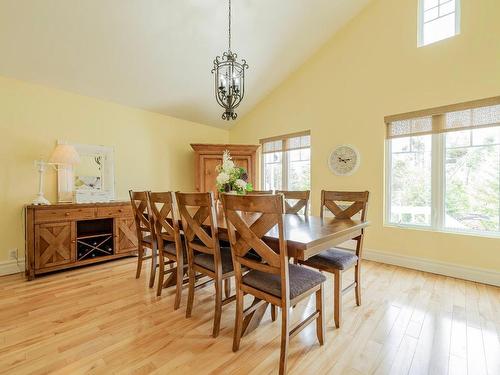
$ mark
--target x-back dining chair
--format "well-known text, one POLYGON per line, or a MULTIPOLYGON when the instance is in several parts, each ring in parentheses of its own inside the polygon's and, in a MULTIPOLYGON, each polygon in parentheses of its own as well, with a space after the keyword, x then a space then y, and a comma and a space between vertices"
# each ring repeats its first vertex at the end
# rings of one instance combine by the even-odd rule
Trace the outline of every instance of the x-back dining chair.
POLYGON ((191 317, 194 300, 196 273, 200 273, 214 280, 215 286, 215 310, 212 336, 217 337, 219 333, 222 310, 222 306, 233 301, 235 296, 230 297, 230 279, 234 274, 230 248, 220 246, 218 234, 217 214, 212 191, 205 193, 176 193, 177 200, 182 222, 188 256, 189 290, 186 317, 191 317), (222 297, 222 291, 224 281, 225 300, 222 297))
POLYGON ((277 194, 283 194, 285 201, 285 212, 288 214, 298 214, 302 211, 306 216, 308 213, 309 206, 310 190, 304 191, 276 191, 277 194))
POLYGON ((144 260, 151 259, 151 268, 149 286, 151 289, 154 285, 157 263, 157 245, 154 233, 153 221, 147 191, 135 191, 130 190, 129 193, 135 221, 138 243, 138 260, 136 274, 136 278, 139 278, 142 270, 142 264, 144 260), (150 249, 152 255, 146 255, 146 249, 150 249))
POLYGON ((273 194, 273 190, 254 190, 248 193, 251 195, 253 194, 256 195, 269 195, 273 194))
POLYGON ((158 248, 159 278, 157 288, 157 296, 161 296, 162 290, 174 277, 176 282, 176 295, 174 305, 174 309, 178 309, 180 305, 182 293, 183 279, 187 265, 186 251, 179 227, 179 221, 174 192, 148 192, 151 210, 153 215, 154 229, 156 236, 158 248), (164 283, 164 275, 171 274, 170 278, 164 283), (176 268, 165 268, 166 265, 172 266, 175 262, 176 268))
MULTIPOLYGON (((362 228, 361 235, 353 239, 356 241, 356 248, 355 253, 349 250, 337 248, 330 249, 299 263, 330 273, 334 274, 334 319, 336 327, 340 328, 342 317, 342 295, 355 288, 356 305, 361 306, 361 261, 363 248, 364 232, 362 228), (354 282, 344 288, 342 285, 342 274, 353 267, 355 268, 355 277, 354 282)), ((323 191, 321 193, 321 217, 324 218, 325 208, 329 211, 338 219, 350 219, 359 214, 361 221, 366 220, 369 191, 357 192, 323 191)))
POLYGON ((269 303, 275 306, 281 307, 282 317, 281 333, 280 374, 286 374, 289 339, 297 334, 311 322, 316 321, 316 332, 319 343, 323 345, 325 334, 325 323, 323 317, 323 283, 327 278, 320 273, 305 267, 289 263, 287 252, 287 246, 284 236, 284 229, 283 218, 284 208, 282 195, 256 195, 240 196, 223 194, 222 199, 226 220, 235 270, 236 288, 236 313, 233 343, 233 351, 238 351, 245 319, 264 303, 269 303), (295 304, 314 293, 316 297, 316 310, 305 319, 292 326, 290 320, 290 306, 295 304), (272 249, 261 238, 276 225, 279 236, 279 249, 272 249), (261 300, 244 310, 244 294, 249 294, 261 300), (242 217, 248 213, 255 215, 260 215, 251 225, 242 217), (247 257, 252 248, 260 257, 261 261, 247 257), (243 275, 242 270, 251 270, 243 275))

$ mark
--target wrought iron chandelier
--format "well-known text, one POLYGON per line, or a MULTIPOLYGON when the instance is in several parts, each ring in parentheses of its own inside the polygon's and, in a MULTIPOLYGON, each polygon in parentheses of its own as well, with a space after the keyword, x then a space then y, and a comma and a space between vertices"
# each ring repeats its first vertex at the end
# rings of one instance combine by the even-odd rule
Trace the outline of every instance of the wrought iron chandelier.
POLYGON ((229 18, 228 37, 228 51, 223 53, 222 56, 217 56, 214 61, 214 68, 211 70, 214 75, 215 95, 218 104, 226 110, 222 115, 222 119, 229 121, 237 119, 237 114, 235 110, 239 105, 244 97, 245 87, 245 71, 248 67, 246 61, 242 58, 241 63, 237 61, 237 54, 231 51, 231 0, 229 0, 229 10, 228 14, 229 18))

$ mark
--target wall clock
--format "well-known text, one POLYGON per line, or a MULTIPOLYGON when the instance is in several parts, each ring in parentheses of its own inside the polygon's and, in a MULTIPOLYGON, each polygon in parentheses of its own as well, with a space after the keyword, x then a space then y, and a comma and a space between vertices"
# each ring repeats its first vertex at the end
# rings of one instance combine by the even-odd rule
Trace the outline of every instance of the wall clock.
POLYGON ((342 176, 351 175, 356 171, 359 166, 360 162, 360 155, 356 148, 350 145, 338 145, 331 153, 328 161, 329 167, 334 174, 342 176))

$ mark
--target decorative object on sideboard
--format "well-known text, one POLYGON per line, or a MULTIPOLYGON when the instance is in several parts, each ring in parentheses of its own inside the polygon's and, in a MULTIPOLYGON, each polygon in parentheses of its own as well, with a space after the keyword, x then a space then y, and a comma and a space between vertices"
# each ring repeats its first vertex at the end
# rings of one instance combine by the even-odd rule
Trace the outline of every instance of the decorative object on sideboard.
POLYGON ((36 166, 37 166, 39 175, 39 191, 37 197, 31 202, 35 205, 47 205, 51 203, 44 197, 43 186, 43 176, 45 172, 47 165, 51 165, 59 172, 60 169, 72 168, 72 167, 80 162, 80 158, 78 153, 75 148, 71 145, 63 144, 58 144, 55 149, 50 158, 48 162, 41 160, 34 161, 36 166))
POLYGON ((228 51, 224 52, 221 56, 217 56, 214 61, 214 67, 211 74, 215 74, 214 78, 215 92, 216 99, 218 104, 226 110, 222 115, 222 119, 229 121, 238 118, 235 110, 239 105, 243 99, 245 91, 245 70, 249 66, 243 58, 240 64, 237 60, 237 54, 231 51, 231 0, 229 0, 229 8, 228 17, 229 21, 228 34, 228 51))
POLYGON ((353 174, 358 168, 360 164, 360 155, 358 151, 354 146, 350 145, 339 145, 334 149, 330 155, 328 162, 330 168, 333 173, 340 176, 347 176, 353 174))
POLYGON ((217 166, 216 171, 218 174, 216 178, 216 185, 219 192, 233 193, 240 194, 244 194, 253 190, 253 185, 247 181, 249 177, 247 172, 244 168, 236 166, 233 161, 228 150, 224 150, 222 164, 217 166))
POLYGON ((59 169, 58 174, 58 194, 60 203, 69 202, 86 203, 109 202, 115 198, 114 165, 114 152, 113 148, 99 145, 90 145, 74 144, 75 149, 77 150, 81 160, 79 164, 73 168, 69 166, 59 169))

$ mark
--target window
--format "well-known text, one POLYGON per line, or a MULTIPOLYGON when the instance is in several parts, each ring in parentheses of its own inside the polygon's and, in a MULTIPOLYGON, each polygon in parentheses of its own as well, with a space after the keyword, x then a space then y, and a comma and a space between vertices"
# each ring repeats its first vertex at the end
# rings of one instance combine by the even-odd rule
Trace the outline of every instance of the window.
POLYGON ((424 46, 448 38, 452 37, 460 33, 460 0, 419 0, 418 33, 418 46, 424 46))
POLYGON ((387 117, 386 172, 386 223, 395 225, 426 228, 435 230, 474 233, 492 235, 500 235, 500 97, 428 110, 417 113, 387 117))
POLYGON ((267 190, 310 190, 310 132, 303 132, 294 134, 261 140, 263 156, 262 165, 262 189, 267 190))

